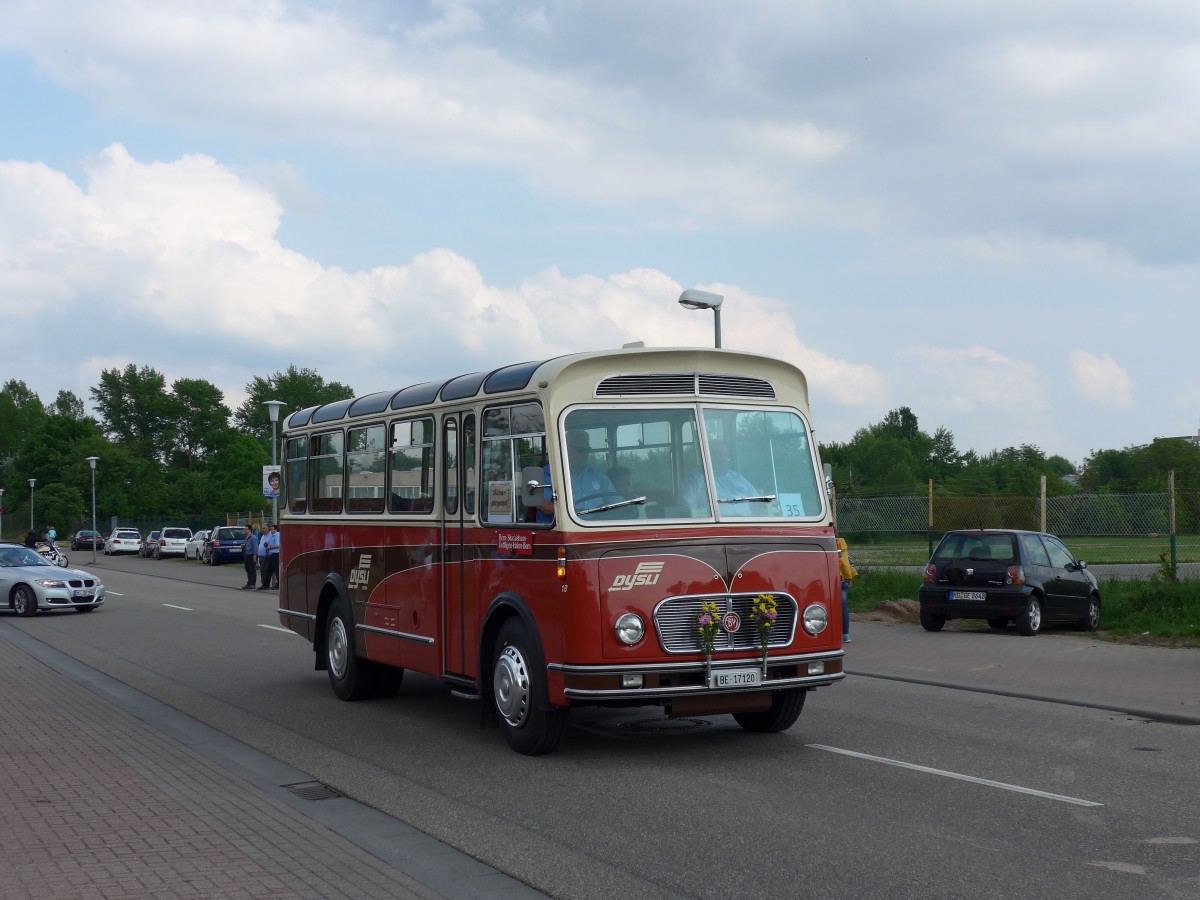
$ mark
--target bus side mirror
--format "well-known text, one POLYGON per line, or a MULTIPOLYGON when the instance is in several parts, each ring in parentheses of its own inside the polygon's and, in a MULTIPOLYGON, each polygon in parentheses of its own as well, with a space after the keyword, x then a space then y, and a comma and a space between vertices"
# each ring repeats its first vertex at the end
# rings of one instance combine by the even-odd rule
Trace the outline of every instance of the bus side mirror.
POLYGON ((521 471, 521 503, 527 508, 539 507, 546 498, 544 490, 551 486, 545 479, 545 472, 542 466, 526 466, 521 471))

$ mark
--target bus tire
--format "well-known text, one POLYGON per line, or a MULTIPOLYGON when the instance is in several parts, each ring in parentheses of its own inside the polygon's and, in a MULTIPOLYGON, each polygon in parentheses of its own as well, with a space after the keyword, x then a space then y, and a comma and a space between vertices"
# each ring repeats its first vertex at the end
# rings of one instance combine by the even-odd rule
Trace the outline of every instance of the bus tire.
POLYGON ((536 662, 541 657, 526 627, 519 618, 511 618, 502 625, 498 634, 493 657, 493 699, 508 744, 514 751, 527 755, 541 755, 552 751, 560 740, 567 724, 567 709, 549 709, 546 700, 545 675, 536 662))
POLYGON ((371 663, 374 670, 374 682, 372 690, 372 697, 382 699, 394 697, 399 691, 402 685, 405 669, 375 663, 371 663))
POLYGON ((371 697, 374 681, 371 663, 357 658, 354 645, 354 621, 347 602, 339 599, 332 607, 327 621, 325 646, 328 666, 328 675, 332 689, 338 698, 345 701, 357 701, 371 697))
POLYGON ((805 688, 772 691, 772 700, 770 708, 762 711, 745 713, 736 713, 732 716, 744 730, 759 733, 773 733, 786 730, 793 726, 801 714, 808 692, 805 688))

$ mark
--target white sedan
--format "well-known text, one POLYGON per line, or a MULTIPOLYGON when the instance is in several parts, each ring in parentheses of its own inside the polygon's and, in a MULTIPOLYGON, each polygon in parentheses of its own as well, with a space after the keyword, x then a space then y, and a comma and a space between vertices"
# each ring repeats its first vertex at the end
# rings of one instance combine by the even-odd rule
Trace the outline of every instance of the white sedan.
POLYGON ((202 552, 207 541, 209 533, 206 529, 194 533, 191 539, 187 541, 184 547, 184 555, 185 559, 193 559, 200 560, 202 552))

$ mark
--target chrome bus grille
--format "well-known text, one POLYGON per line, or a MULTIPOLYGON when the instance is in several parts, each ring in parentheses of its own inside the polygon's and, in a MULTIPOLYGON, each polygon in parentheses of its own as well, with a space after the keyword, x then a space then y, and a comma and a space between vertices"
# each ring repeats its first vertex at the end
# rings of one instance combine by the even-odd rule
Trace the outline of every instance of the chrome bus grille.
MULTIPOLYGON (((653 618, 660 644, 665 652, 675 654, 704 652, 700 642, 699 625, 700 607, 704 601, 716 602, 722 616, 731 611, 737 613, 741 621, 738 632, 731 634, 722 629, 715 639, 714 653, 762 649, 759 634, 750 618, 752 604, 757 594, 736 594, 732 595, 707 595, 672 597, 661 602, 654 611, 653 618)), ((774 593, 777 605, 777 619, 770 632, 768 648, 786 647, 791 644, 794 636, 797 617, 797 603, 787 594, 774 593)))

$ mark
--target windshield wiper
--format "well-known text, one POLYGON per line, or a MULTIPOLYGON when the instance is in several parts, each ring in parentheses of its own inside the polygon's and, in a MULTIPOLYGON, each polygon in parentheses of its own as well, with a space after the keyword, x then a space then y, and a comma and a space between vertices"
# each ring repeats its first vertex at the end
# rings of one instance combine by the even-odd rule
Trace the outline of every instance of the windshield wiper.
POLYGON ((628 499, 613 503, 590 508, 583 510, 576 510, 580 515, 606 511, 623 507, 635 504, 641 505, 647 502, 647 496, 641 496, 634 498, 628 499))
POLYGON ((767 495, 763 496, 736 497, 732 498, 718 498, 718 503, 732 503, 755 502, 771 502, 777 499, 777 495, 767 495))

